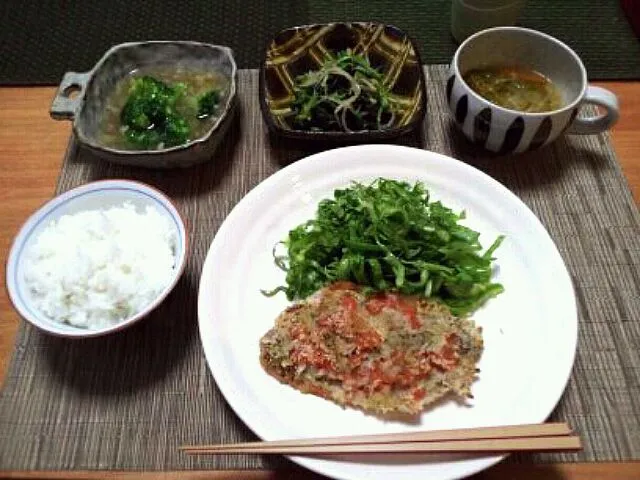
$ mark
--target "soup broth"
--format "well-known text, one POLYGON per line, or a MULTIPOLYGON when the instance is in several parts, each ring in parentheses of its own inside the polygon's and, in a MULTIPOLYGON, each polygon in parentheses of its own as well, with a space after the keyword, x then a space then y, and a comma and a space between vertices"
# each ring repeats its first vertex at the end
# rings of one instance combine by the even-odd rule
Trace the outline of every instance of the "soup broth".
MULTIPOLYGON (((100 126, 100 140, 103 145, 124 150, 159 149, 182 144, 203 137, 219 118, 229 81, 225 76, 217 72, 177 69, 173 67, 159 67, 135 70, 119 81, 108 99, 100 126), (163 134, 152 138, 148 141, 144 136, 144 143, 133 138, 124 118, 123 110, 132 95, 136 81, 144 78, 159 81, 175 92, 177 88, 180 93, 175 95, 175 101, 171 101, 171 110, 173 117, 178 119, 181 130, 181 136, 174 136, 168 142, 163 134), (218 100, 208 104, 210 108, 207 115, 202 114, 198 106, 202 107, 203 97, 215 90, 214 97, 218 100)), ((151 130, 159 126, 151 121, 146 129, 151 130)), ((141 134, 149 133, 144 131, 145 123, 141 122, 141 134)))
POLYGON ((520 67, 489 67, 469 71, 462 77, 471 89, 484 98, 504 108, 532 113, 552 111, 561 108, 564 103, 561 92, 547 77, 533 70, 520 67))

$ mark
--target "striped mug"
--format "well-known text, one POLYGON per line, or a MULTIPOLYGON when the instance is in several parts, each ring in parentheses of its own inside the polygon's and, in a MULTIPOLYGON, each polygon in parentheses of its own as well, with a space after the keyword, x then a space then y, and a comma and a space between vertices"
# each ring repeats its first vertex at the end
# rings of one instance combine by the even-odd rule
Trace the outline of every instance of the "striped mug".
POLYGON ((481 31, 466 39, 458 48, 453 58, 446 86, 448 104, 456 123, 468 139, 487 150, 500 154, 517 153, 536 149, 548 144, 564 133, 573 134, 594 134, 609 129, 619 117, 618 100, 613 93, 605 89, 589 85, 585 68, 577 54, 565 44, 543 32, 517 27, 498 27, 481 31), (501 107, 485 99, 472 90, 462 77, 470 70, 492 66, 513 66, 529 68, 547 77, 560 91, 564 103, 559 109, 540 113, 527 113, 501 107), (586 104, 594 104, 604 108, 604 113, 588 118, 577 117, 580 106, 586 104))

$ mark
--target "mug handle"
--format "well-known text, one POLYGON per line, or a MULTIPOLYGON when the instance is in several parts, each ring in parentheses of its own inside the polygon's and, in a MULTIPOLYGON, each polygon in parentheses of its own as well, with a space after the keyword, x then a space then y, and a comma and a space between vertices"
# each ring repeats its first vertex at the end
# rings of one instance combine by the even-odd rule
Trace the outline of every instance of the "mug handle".
POLYGON ((603 114, 592 117, 584 118, 576 117, 567 130, 567 134, 596 134, 609 129, 616 123, 619 117, 619 105, 618 100, 615 94, 608 90, 600 87, 588 85, 585 95, 581 103, 584 104, 594 104, 602 107, 607 111, 603 114))

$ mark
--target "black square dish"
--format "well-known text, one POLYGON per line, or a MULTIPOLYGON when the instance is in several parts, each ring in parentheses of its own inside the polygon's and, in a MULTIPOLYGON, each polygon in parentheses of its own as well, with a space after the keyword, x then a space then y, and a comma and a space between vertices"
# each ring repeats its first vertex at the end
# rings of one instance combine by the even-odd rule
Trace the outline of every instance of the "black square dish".
POLYGON ((316 140, 342 142, 358 142, 388 139, 406 134, 418 127, 424 117, 426 109, 426 96, 425 79, 421 61, 415 43, 402 31, 394 26, 368 22, 320 24, 294 27, 280 32, 269 42, 260 71, 260 81, 259 94, 262 113, 271 132, 285 137, 303 140, 316 140), (371 66, 381 74, 381 81, 392 102, 392 112, 387 125, 382 128, 357 129, 330 131, 302 127, 294 122, 296 114, 294 107, 296 78, 311 71, 319 70, 325 61, 337 58, 338 54, 347 50, 367 58, 371 66))

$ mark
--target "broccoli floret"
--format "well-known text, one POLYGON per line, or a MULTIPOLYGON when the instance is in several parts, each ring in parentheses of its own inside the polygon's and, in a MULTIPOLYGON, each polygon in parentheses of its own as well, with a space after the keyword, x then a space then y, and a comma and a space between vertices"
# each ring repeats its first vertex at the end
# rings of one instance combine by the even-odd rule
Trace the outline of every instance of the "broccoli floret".
POLYGON ((146 130, 153 126, 153 123, 149 114, 148 102, 144 101, 140 101, 140 99, 129 99, 125 105, 121 112, 121 124, 136 130, 146 130))
POLYGON ((190 132, 189 126, 185 119, 177 115, 174 114, 166 117, 164 128, 164 140, 165 146, 171 146, 183 144, 188 140, 190 132))
POLYGON ((198 104, 197 119, 204 119, 212 115, 215 111, 218 105, 220 98, 220 93, 215 89, 205 93, 198 98, 198 104))
POLYGON ((156 148, 161 144, 165 147, 176 146, 184 143, 189 139, 190 130, 186 121, 175 112, 176 103, 185 92, 187 87, 183 84, 177 84, 172 87, 150 76, 145 76, 134 80, 129 92, 129 96, 120 116, 126 138, 133 144, 146 149, 151 148, 156 148))

